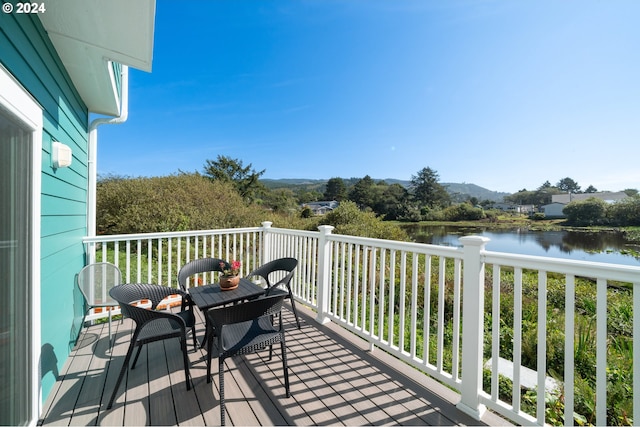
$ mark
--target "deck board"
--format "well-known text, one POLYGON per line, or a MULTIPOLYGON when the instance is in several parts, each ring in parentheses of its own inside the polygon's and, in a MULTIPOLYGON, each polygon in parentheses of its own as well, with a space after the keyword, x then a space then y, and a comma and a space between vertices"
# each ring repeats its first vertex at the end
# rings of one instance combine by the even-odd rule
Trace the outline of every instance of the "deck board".
MULTIPOLYGON (((285 310, 283 314, 287 329, 286 335, 291 397, 285 397, 280 348, 275 345, 272 360, 268 360, 268 351, 225 360, 226 425, 483 425, 455 408, 458 394, 378 349, 372 353, 365 342, 335 325, 317 325, 310 310, 300 306, 299 311, 302 328, 297 330, 292 312, 285 310)), ((206 383, 206 349, 194 349, 192 339, 188 337, 188 352, 192 389, 187 392, 179 341, 174 339, 153 343, 144 347, 135 369, 128 369, 111 410, 106 409, 131 338, 132 321, 113 321, 112 328, 116 340, 112 350, 108 348, 107 325, 95 325, 83 329, 80 339, 61 372, 43 409, 40 425, 220 425, 218 361, 213 358, 212 383, 206 383)), ((504 425, 509 423, 490 413, 484 417, 485 424, 504 425)), ((202 316, 198 315, 198 338, 203 336, 202 316)))

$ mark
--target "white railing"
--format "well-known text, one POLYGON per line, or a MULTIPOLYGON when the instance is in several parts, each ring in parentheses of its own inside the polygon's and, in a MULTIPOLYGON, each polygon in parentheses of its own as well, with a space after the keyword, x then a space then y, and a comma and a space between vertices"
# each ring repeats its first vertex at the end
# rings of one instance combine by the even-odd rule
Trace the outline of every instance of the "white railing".
MULTIPOLYGON (((314 309, 319 323, 333 321, 380 348, 436 378, 461 393, 460 409, 478 418, 488 408, 520 424, 546 424, 545 387, 547 383, 547 338, 556 315, 562 318, 564 335, 562 392, 565 424, 574 425, 574 338, 576 302, 576 282, 593 284, 596 328, 596 418, 590 422, 600 425, 607 424, 607 350, 610 343, 607 336, 607 293, 610 285, 632 287, 634 313, 640 313, 640 267, 634 267, 491 252, 485 250, 486 238, 474 236, 460 238, 463 248, 457 248, 332 234, 333 227, 321 226, 319 232, 272 228, 268 221, 262 227, 188 232, 106 236, 85 239, 90 260, 114 262, 121 267, 124 281, 151 282, 177 287, 176 277, 180 267, 190 260, 209 256, 243 261, 243 275, 267 261, 286 256, 298 258, 299 264, 291 284, 296 300, 314 309), (537 326, 535 336, 537 351, 535 366, 523 367, 523 331, 531 336, 527 328, 532 316, 537 326), (506 400, 498 394, 500 363, 505 360, 516 367, 511 376, 511 398, 506 400), (535 371, 534 389, 537 396, 535 410, 522 408, 525 371, 535 371), (565 313, 548 315, 548 296, 564 300, 565 313), (537 299, 537 313, 523 313, 523 298, 531 298, 532 291, 537 299), (510 304, 514 315, 501 319, 500 313, 505 304, 510 304), (501 337, 502 323, 511 325, 513 337, 501 337), (482 386, 489 367, 490 386, 482 386), (551 292, 548 288, 549 280, 555 285, 551 292), (533 275, 537 281, 532 285, 529 278, 533 275), (563 285, 558 292, 558 280, 563 285)), ((640 345, 633 341, 633 365, 640 366, 640 345)), ((633 392, 632 415, 640 413, 640 395, 633 392)), ((633 316, 632 338, 640 333, 640 316, 633 316)), ((640 369, 633 372, 633 391, 640 390, 640 369)))

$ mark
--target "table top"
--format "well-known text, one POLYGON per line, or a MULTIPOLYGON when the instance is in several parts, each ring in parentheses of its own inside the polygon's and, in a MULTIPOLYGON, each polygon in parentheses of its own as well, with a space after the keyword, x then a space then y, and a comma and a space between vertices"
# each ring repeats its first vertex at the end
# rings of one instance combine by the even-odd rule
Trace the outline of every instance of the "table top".
POLYGON ((245 278, 241 278, 237 289, 223 291, 217 283, 201 286, 189 288, 188 292, 192 300, 200 310, 205 311, 211 308, 257 297, 264 294, 265 290, 264 288, 254 283, 250 280, 245 278))

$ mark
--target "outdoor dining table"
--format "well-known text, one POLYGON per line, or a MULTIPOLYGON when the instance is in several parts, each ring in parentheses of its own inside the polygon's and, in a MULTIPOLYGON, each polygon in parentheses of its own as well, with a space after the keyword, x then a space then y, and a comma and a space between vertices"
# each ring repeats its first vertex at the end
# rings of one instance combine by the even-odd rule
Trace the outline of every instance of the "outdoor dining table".
MULTIPOLYGON (((205 315, 207 310, 226 305, 256 298, 264 294, 266 289, 246 278, 240 278, 239 284, 236 289, 228 290, 222 290, 217 283, 189 288, 188 292, 193 302, 205 315)), ((202 345, 206 342, 207 337, 206 332, 202 345)))

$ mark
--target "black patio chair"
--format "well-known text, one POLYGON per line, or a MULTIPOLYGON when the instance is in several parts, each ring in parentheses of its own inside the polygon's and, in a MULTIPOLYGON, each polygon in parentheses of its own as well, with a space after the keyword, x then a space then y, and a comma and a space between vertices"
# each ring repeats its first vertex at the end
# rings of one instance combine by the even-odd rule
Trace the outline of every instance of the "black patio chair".
POLYGON ((290 283, 293 277, 296 266, 297 268, 298 260, 294 258, 279 258, 263 265, 251 272, 247 277, 258 276, 265 280, 267 287, 265 291, 265 295, 283 295, 291 300, 291 305, 296 321, 298 329, 300 329, 300 322, 298 317, 294 298, 291 289, 290 283), (287 273, 278 282, 272 283, 269 278, 273 274, 271 273, 284 272, 280 274, 287 273))
MULTIPOLYGON (((220 263, 226 263, 226 261, 218 258, 199 258, 191 261, 183 265, 180 269, 178 275, 178 284, 183 291, 188 294, 187 282, 189 278, 195 275, 205 273, 202 277, 206 277, 206 273, 220 272, 224 271, 220 263)), ((183 304, 182 309, 185 310, 187 305, 189 305, 191 310, 193 310, 194 303, 193 303, 188 295, 183 300, 183 304)), ((193 334, 195 343, 195 323, 194 321, 193 334)), ((207 338, 206 334, 203 343, 203 347, 207 338)), ((209 284, 205 279, 202 284, 209 284)))
POLYGON ((214 258, 201 258, 189 262, 181 267, 178 274, 178 284, 183 291, 188 292, 187 283, 188 278, 196 274, 214 272, 221 272, 222 268, 220 264, 226 262, 225 260, 214 258))
POLYGON ((208 341, 207 366, 207 382, 211 383, 211 357, 219 357, 219 378, 221 425, 225 425, 224 374, 224 360, 232 356, 254 353, 269 346, 269 360, 272 360, 272 346, 276 343, 280 343, 283 367, 286 397, 290 397, 289 383, 285 339, 285 333, 282 323, 282 315, 277 316, 279 320, 277 326, 273 326, 273 317, 281 311, 284 295, 274 295, 253 300, 235 305, 209 310, 207 314, 209 328, 213 329, 210 334, 213 338, 208 341))
POLYGON ((184 294, 181 290, 153 284, 123 284, 113 288, 110 292, 112 298, 119 303, 123 316, 130 318, 135 322, 135 329, 126 355, 115 386, 108 404, 107 409, 111 408, 115 399, 118 389, 126 371, 134 348, 138 347, 131 369, 134 369, 143 345, 156 341, 172 338, 179 338, 183 356, 187 390, 191 388, 189 373, 189 361, 187 356, 186 331, 188 327, 187 322, 193 318, 193 313, 187 313, 191 310, 176 313, 155 310, 159 303, 170 295, 179 294, 184 298, 184 294), (148 300, 152 303, 150 310, 133 304, 141 300, 148 300))

